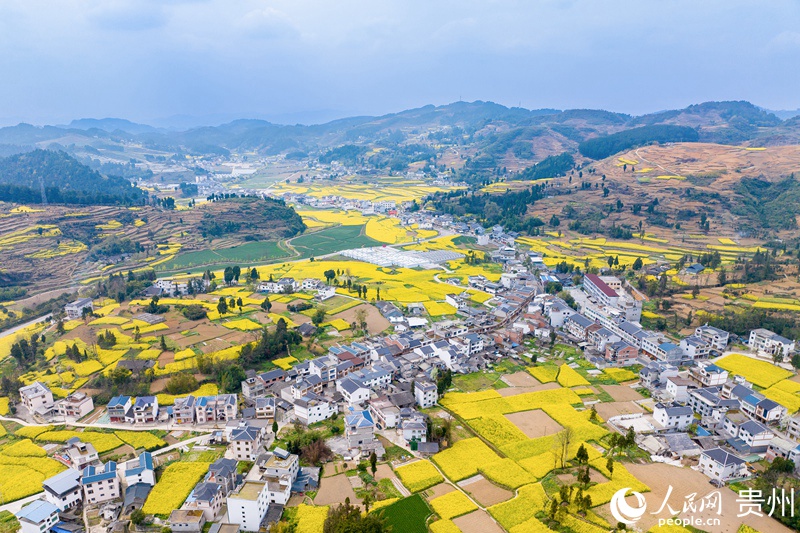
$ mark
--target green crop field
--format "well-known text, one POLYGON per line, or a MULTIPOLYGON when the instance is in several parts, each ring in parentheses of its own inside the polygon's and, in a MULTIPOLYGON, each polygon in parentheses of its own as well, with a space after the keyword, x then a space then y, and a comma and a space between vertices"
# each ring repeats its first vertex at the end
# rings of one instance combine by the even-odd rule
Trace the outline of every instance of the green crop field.
POLYGON ((387 525, 391 526, 392 531, 407 533, 427 533, 426 519, 431 513, 427 504, 419 494, 415 494, 388 506, 381 512, 386 521, 387 525))
POLYGON ((204 266, 233 263, 248 264, 261 263, 288 257, 290 254, 285 250, 279 247, 277 243, 270 241, 263 242, 253 242, 234 247, 216 250, 205 250, 185 253, 177 256, 173 259, 157 266, 157 270, 175 270, 186 269, 204 266))
POLYGON ((304 257, 319 256, 353 248, 368 246, 380 246, 384 244, 364 235, 364 226, 353 225, 351 226, 338 226, 300 236, 291 241, 291 245, 304 257))

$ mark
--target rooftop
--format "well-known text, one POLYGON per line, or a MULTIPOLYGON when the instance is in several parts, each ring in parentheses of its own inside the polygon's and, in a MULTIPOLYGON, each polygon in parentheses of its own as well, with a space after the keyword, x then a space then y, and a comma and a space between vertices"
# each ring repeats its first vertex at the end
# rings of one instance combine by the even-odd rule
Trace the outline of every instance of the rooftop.
POLYGON ((232 494, 231 497, 240 499, 253 501, 257 500, 259 495, 263 489, 265 483, 256 481, 246 481, 239 491, 232 494))

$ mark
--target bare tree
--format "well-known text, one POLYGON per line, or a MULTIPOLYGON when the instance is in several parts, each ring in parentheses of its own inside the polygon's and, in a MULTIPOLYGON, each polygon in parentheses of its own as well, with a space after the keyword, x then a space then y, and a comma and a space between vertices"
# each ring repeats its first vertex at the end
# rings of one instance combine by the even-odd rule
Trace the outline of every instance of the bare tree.
POLYGON ((555 435, 558 446, 558 450, 560 463, 560 467, 563 469, 565 467, 568 455, 569 448, 574 436, 571 428, 567 427, 555 435))

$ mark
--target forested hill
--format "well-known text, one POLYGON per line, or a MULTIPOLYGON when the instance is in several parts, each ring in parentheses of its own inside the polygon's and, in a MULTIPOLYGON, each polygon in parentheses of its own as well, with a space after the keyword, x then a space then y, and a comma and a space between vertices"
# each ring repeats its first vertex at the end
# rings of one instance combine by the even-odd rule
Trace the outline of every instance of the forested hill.
POLYGON ((122 204, 127 205, 144 203, 147 198, 146 193, 123 178, 114 176, 106 177, 65 153, 38 149, 33 151, 0 158, 0 200, 22 203, 42 203, 41 188, 44 187, 48 202, 71 204, 122 204))

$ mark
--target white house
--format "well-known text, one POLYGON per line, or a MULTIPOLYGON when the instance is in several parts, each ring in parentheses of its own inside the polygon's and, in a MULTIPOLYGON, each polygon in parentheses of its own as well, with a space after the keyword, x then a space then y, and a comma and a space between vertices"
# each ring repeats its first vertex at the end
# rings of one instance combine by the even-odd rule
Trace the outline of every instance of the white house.
POLYGON ((714 448, 703 452, 700 457, 698 466, 700 471, 707 475, 707 476, 720 482, 724 482, 735 478, 742 477, 747 474, 746 462, 742 458, 718 448, 714 448))
POLYGON ((82 503, 81 474, 78 470, 70 468, 42 482, 44 490, 45 499, 57 507, 61 512, 77 506, 82 503))
POLYGON ((60 416, 73 418, 77 420, 91 413, 94 408, 92 397, 82 392, 74 392, 63 399, 56 402, 56 408, 60 416))
POLYGON ((763 328, 759 328, 751 331, 748 344, 752 350, 762 353, 773 355, 779 354, 786 357, 795 350, 795 342, 763 328))
POLYGON ((243 420, 238 426, 231 431, 230 440, 230 447, 236 460, 245 461, 254 461, 262 444, 264 435, 263 429, 259 428, 243 420))
POLYGON ((141 397, 137 397, 133 406, 134 421, 138 424, 147 423, 151 423, 157 421, 158 413, 158 399, 154 396, 143 396, 141 397))
POLYGON ((750 448, 752 452, 758 453, 766 450, 774 435, 772 431, 763 425, 750 419, 740 412, 728 412, 723 419, 723 428, 731 437, 740 439, 744 445, 750 448))
POLYGON ((72 302, 68 304, 63 308, 68 318, 72 320, 82 318, 83 314, 83 309, 87 308, 91 311, 93 311, 93 304, 91 298, 83 298, 72 302))
POLYGON ((654 406, 653 415, 654 420, 666 429, 683 430, 687 428, 693 421, 693 411, 691 407, 672 404, 666 404, 658 403, 654 406))
POLYGON ((269 491, 265 489, 266 482, 258 480, 252 480, 244 483, 227 497, 227 522, 238 524, 243 531, 252 532, 259 531, 261 523, 269 507, 269 491))
POLYGON ((182 533, 201 533, 206 522, 205 515, 202 510, 196 509, 180 509, 172 511, 168 520, 169 526, 173 532, 182 533))
POLYGON ((720 353, 724 351, 728 345, 730 334, 726 331, 720 329, 706 324, 706 325, 697 327, 695 331, 695 335, 701 338, 711 345, 712 349, 720 353))
POLYGON ((370 388, 366 387, 358 381, 349 376, 336 381, 336 390, 340 392, 349 405, 358 405, 368 401, 372 392, 370 388))
POLYGON ((336 288, 331 286, 326 286, 317 290, 315 298, 319 301, 324 301, 330 299, 336 295, 336 288))
POLYGON ((99 460, 99 456, 94 446, 90 443, 84 443, 77 437, 73 437, 67 441, 64 451, 64 453, 72 467, 78 470, 83 470, 86 466, 99 460))
POLYGON ((294 401, 294 411, 296 418, 306 425, 313 424, 329 418, 338 410, 328 401, 319 397, 314 394, 310 394, 294 401))
POLYGON ((686 378, 678 376, 668 377, 666 383, 666 392, 674 401, 682 403, 686 402, 688 398, 688 389, 690 385, 694 385, 694 382, 686 378))
POLYGON ((693 335, 682 339, 679 344, 681 350, 685 359, 690 359, 692 360, 705 358, 709 356, 711 349, 711 345, 701 338, 693 335))
POLYGON ((20 523, 20 529, 21 533, 41 533, 49 531, 55 525, 59 522, 59 510, 57 506, 50 502, 43 500, 35 500, 14 514, 20 523))
POLYGON ((708 362, 700 362, 696 366, 691 368, 689 376, 696 381, 703 387, 722 386, 728 380, 728 372, 717 366, 708 362))
POLYGON ((141 483, 147 484, 151 486, 155 486, 155 477, 154 466, 152 456, 149 452, 142 452, 138 458, 127 461, 123 464, 122 477, 126 486, 130 486, 134 484, 141 483))
POLYGON ((87 503, 99 503, 115 499, 120 497, 120 482, 117 473, 116 462, 110 461, 99 467, 92 465, 86 466, 83 471, 81 481, 84 491, 84 496, 87 503))
POLYGON ((436 385, 428 381, 422 381, 416 380, 414 383, 414 394, 417 405, 424 409, 435 405, 438 399, 438 391, 436 385))
POLYGON ((23 404, 31 414, 39 410, 48 410, 54 406, 54 401, 52 393, 46 385, 38 381, 30 385, 19 388, 20 397, 23 404))

